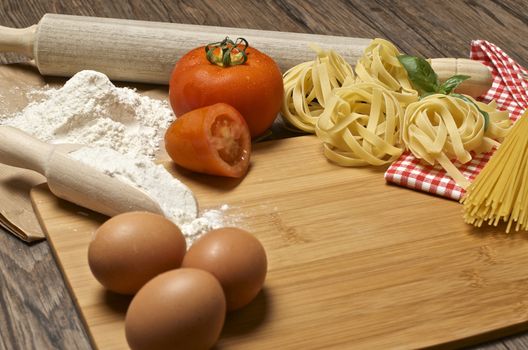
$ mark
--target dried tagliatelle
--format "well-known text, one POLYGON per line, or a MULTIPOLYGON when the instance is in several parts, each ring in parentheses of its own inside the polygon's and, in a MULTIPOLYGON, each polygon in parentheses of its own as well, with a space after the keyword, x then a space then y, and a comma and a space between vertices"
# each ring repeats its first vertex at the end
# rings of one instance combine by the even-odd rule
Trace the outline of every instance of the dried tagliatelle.
POLYGON ((346 81, 354 81, 354 74, 352 68, 339 54, 332 50, 326 51, 314 46, 311 48, 316 51, 317 55, 316 60, 302 63, 292 68, 285 73, 283 77, 285 94, 281 111, 282 115, 288 123, 300 130, 313 133, 317 121, 325 107, 333 89, 342 86, 346 81))
POLYGON ((316 125, 316 134, 323 142, 325 156, 330 160, 342 166, 384 165, 393 161, 403 152, 400 139, 401 121, 403 114, 402 106, 392 92, 378 84, 363 82, 335 89, 316 125))
POLYGON ((398 99, 404 106, 417 100, 418 98, 418 92, 414 89, 408 77, 407 72, 398 59, 401 54, 395 46, 387 40, 376 38, 371 43, 365 50, 363 56, 359 59, 355 68, 357 79, 361 81, 377 83, 392 91, 397 95, 398 99))
POLYGON ((472 158, 470 151, 477 153, 490 151, 494 147, 498 146, 500 141, 507 135, 511 125, 507 112, 496 110, 495 101, 488 105, 478 102, 467 96, 457 97, 449 95, 436 94, 428 96, 417 102, 410 104, 406 109, 403 121, 402 136, 404 144, 417 158, 422 159, 432 165, 439 163, 461 188, 466 188, 470 183, 454 165, 451 160, 456 160, 463 164, 469 162, 472 158))

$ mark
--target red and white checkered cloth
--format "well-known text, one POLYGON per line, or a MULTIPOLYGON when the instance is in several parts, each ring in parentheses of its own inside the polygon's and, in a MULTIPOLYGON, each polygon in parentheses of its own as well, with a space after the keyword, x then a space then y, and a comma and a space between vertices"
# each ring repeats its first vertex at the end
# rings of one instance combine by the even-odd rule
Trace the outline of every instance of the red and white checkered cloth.
MULTIPOLYGON (((470 58, 481 61, 492 70, 493 82, 491 89, 484 95, 479 97, 479 101, 488 102, 495 100, 499 109, 510 111, 510 117, 514 122, 528 107, 528 70, 518 64, 499 48, 493 44, 483 40, 472 41, 470 58)), ((439 165, 433 167, 413 156, 410 152, 406 152, 388 168, 385 174, 385 178, 387 182, 445 197, 455 200, 459 200, 465 191, 454 182, 439 165)), ((453 162, 466 178, 473 180, 485 165, 494 151, 483 154, 474 155, 472 160, 465 164, 453 162)))

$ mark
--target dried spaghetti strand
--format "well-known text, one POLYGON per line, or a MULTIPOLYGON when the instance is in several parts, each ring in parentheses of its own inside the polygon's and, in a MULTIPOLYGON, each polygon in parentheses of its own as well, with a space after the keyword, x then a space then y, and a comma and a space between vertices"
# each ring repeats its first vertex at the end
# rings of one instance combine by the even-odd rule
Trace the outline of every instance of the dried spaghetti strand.
POLYGON ((316 52, 317 56, 315 60, 302 63, 292 68, 285 73, 283 78, 285 93, 281 113, 287 123, 299 130, 307 132, 314 133, 316 124, 319 117, 324 110, 334 88, 340 87, 348 81, 352 82, 355 78, 352 67, 337 53, 333 50, 325 51, 314 46, 312 47, 316 52))
POLYGON ((464 219, 467 223, 479 227, 484 223, 497 226, 500 222, 506 222, 506 232, 528 229, 528 111, 527 109, 514 125, 502 144, 491 158, 487 164, 469 187, 461 200, 464 210, 464 219))

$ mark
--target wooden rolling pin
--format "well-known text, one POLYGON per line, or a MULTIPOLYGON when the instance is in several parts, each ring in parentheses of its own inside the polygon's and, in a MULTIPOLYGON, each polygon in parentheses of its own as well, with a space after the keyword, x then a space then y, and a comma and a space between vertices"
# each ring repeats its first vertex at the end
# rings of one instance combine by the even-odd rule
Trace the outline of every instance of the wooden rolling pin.
MULTIPOLYGON (((0 27, 0 51, 18 52, 34 59, 41 74, 48 75, 69 77, 84 69, 96 70, 104 73, 114 80, 150 83, 167 84, 174 64, 182 55, 193 48, 222 40, 225 36, 246 38, 252 46, 266 53, 275 59, 283 72, 297 64, 314 59, 315 54, 309 47, 309 43, 314 43, 327 50, 332 49, 339 53, 351 64, 355 64, 371 40, 369 39, 233 28, 91 17, 51 14, 46 14, 37 25, 23 29, 0 27)), ((487 67, 475 61, 451 58, 438 60, 433 59, 432 64, 442 81, 454 74, 469 74, 472 78, 461 85, 459 92, 470 92, 475 97, 488 90, 491 85, 491 75, 487 67)))
POLYGON ((53 145, 43 142, 20 130, 9 126, 0 126, 0 162, 11 166, 33 170, 43 175, 47 178, 48 185, 52 193, 59 197, 89 209, 111 216, 130 211, 148 211, 163 214, 159 204, 142 191, 119 180, 103 173, 83 163, 68 157, 67 153, 82 146, 69 147, 61 150, 61 145, 53 145))

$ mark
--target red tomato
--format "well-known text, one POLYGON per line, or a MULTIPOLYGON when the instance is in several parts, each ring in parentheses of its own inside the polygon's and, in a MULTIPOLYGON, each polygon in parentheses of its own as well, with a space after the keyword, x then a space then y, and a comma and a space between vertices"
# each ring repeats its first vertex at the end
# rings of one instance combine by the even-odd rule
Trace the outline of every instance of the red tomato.
POLYGON ((273 59, 254 48, 244 49, 248 59, 243 64, 223 66, 211 63, 207 57, 205 47, 199 47, 184 55, 176 64, 173 70, 169 87, 170 103, 177 116, 197 108, 221 102, 229 104, 237 109, 244 117, 249 127, 252 138, 264 133, 272 124, 280 110, 284 93, 282 76, 277 64, 273 59))
POLYGON ((176 164, 193 171, 204 173, 238 178, 243 176, 247 171, 249 165, 251 149, 251 136, 247 125, 241 114, 233 107, 224 103, 220 103, 193 110, 177 118, 170 126, 165 135, 165 146, 169 155, 176 164))

